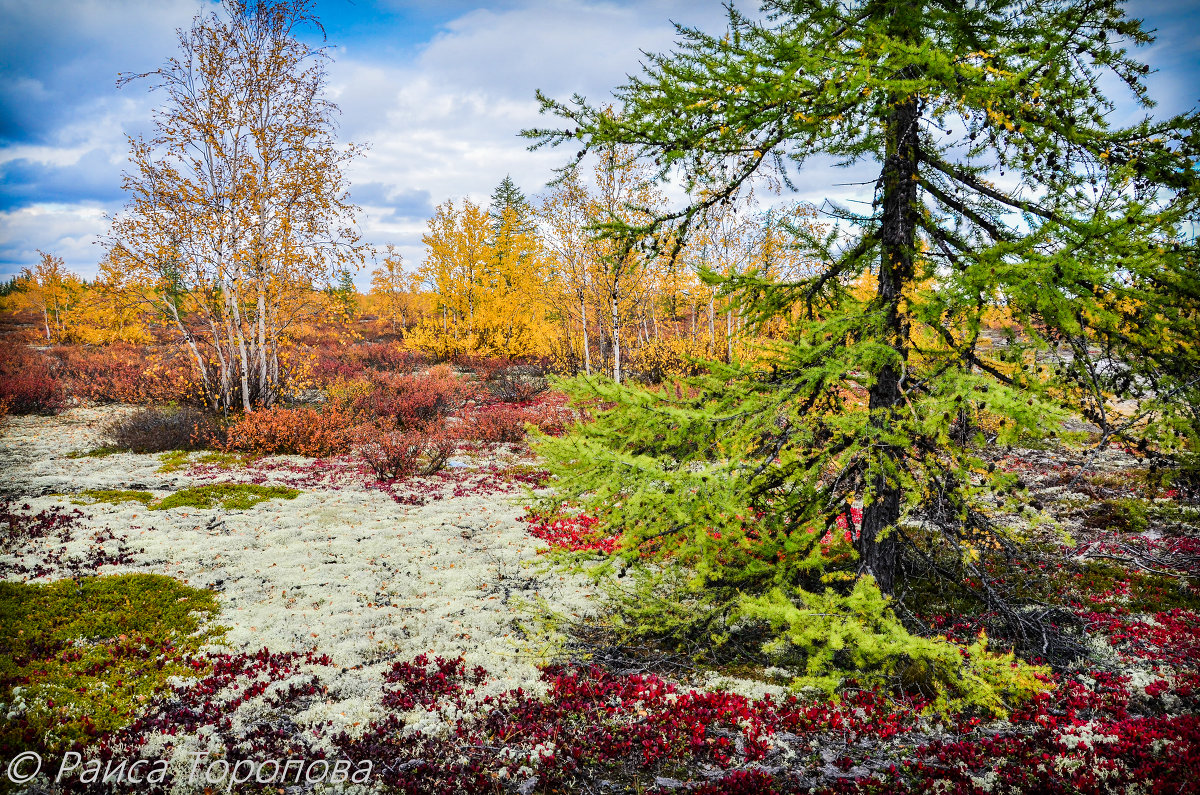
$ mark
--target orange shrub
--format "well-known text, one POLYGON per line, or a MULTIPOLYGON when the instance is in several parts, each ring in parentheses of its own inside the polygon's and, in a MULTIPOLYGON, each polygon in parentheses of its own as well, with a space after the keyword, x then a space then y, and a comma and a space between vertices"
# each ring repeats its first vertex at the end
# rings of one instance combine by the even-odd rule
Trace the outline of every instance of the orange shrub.
POLYGON ((315 457, 321 457, 349 452, 354 442, 356 421, 354 416, 336 407, 328 407, 324 410, 308 407, 277 407, 245 413, 227 428, 226 447, 230 450, 263 454, 294 454, 315 457))

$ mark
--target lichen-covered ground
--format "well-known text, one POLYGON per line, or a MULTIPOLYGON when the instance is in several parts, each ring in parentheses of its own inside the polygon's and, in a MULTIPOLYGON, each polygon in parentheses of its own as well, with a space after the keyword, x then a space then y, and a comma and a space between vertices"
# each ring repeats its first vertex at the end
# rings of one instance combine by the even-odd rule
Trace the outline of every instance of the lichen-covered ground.
POLYGON ((513 622, 520 605, 543 597, 558 609, 579 614, 591 608, 590 584, 536 567, 538 543, 517 519, 522 513, 520 479, 506 475, 528 464, 503 449, 486 458, 459 458, 440 476, 412 480, 397 491, 375 488, 356 462, 274 457, 245 466, 222 464, 183 465, 164 472, 162 456, 121 453, 98 457, 77 455, 101 446, 103 424, 128 407, 75 408, 53 417, 11 417, 4 430, 0 469, 4 490, 27 515, 57 507, 79 512, 71 541, 61 544, 56 537, 6 545, 0 563, 6 579, 39 582, 82 574, 158 573, 217 593, 222 640, 211 652, 314 652, 328 658, 328 664, 301 666, 319 677, 323 695, 292 716, 299 725, 320 724, 330 731, 352 730, 384 715, 380 702, 384 674, 394 662, 426 653, 487 668, 486 692, 537 685, 545 651, 521 636, 513 622), (146 491, 160 497, 188 487, 219 482, 277 484, 300 489, 295 499, 268 500, 245 510, 181 508, 154 511, 135 499, 110 504, 85 495, 111 491, 146 491), (113 563, 96 555, 96 533, 102 537, 113 563))
MULTIPOLYGON (((1084 456, 1052 451, 1008 451, 999 463, 1020 472, 1035 498, 1051 506, 1079 544, 1028 577, 1050 581, 1094 633, 1092 661, 1055 676, 1053 692, 999 722, 966 715, 939 718, 881 693, 849 691, 839 703, 797 701, 769 683, 724 678, 673 684, 657 677, 550 663, 557 649, 526 628, 532 607, 585 617, 600 604, 591 581, 547 568, 523 516, 522 485, 535 480, 536 463, 511 446, 461 455, 441 474, 382 487, 353 460, 282 457, 245 461, 128 454, 79 455, 102 444, 100 427, 127 407, 76 407, 54 417, 10 417, 0 443, 0 481, 8 498, 0 573, 7 583, 79 582, 79 610, 93 604, 83 578, 134 573, 166 575, 181 585, 211 593, 215 610, 203 614, 192 644, 145 628, 22 650, 17 671, 0 670, 8 700, 0 708, 4 760, 31 749, 45 757, 45 770, 20 786, 0 780, 0 790, 220 791, 601 792, 690 790, 696 792, 1177 792, 1200 791, 1200 602, 1194 589, 1200 554, 1195 510, 1178 491, 1147 491, 1139 461, 1115 448, 1091 461, 1085 477, 1074 477, 1084 456), (102 647, 105 651, 87 671, 89 685, 138 702, 111 706, 120 720, 84 722, 79 704, 108 709, 102 697, 54 699, 46 678, 102 647), (292 488, 244 508, 158 507, 164 497, 214 483, 292 488), (131 690, 125 679, 150 676, 168 670, 156 691, 131 690), (137 759, 164 761, 160 776, 129 777, 137 759), (269 770, 267 760, 297 765, 269 770)), ((967 636, 976 629, 930 602, 921 617, 947 632, 967 636)), ((71 610, 69 590, 57 592, 56 609, 71 610)), ((171 590, 171 600, 208 598, 171 590)))

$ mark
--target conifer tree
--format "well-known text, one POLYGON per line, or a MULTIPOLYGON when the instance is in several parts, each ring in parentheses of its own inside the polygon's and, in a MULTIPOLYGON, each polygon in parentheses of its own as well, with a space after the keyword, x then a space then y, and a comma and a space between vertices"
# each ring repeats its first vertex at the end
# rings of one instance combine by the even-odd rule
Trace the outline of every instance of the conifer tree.
POLYGON ((517 220, 517 228, 523 232, 532 232, 533 226, 533 210, 524 194, 513 181, 510 175, 506 175, 497 186, 493 193, 489 204, 488 213, 494 233, 499 234, 504 223, 506 213, 511 212, 517 220))
MULTIPOLYGON (((1187 288, 1184 270, 1161 252, 1196 250, 1183 233, 1199 202, 1197 113, 1113 127, 1114 103, 1101 92, 1101 80, 1111 74, 1145 107, 1152 105, 1142 78, 1150 70, 1126 49, 1153 40, 1116 0, 1059 0, 1019 4, 990 0, 767 0, 761 22, 731 9, 723 36, 680 26, 677 51, 649 56, 645 70, 616 92, 618 110, 538 95, 544 110, 566 121, 566 129, 527 130, 536 146, 582 142, 580 154, 624 144, 655 165, 658 178, 681 181, 692 201, 640 223, 613 224, 608 234, 671 246, 760 177, 782 180, 820 155, 857 169, 875 189, 867 210, 830 205, 830 232, 796 228, 797 241, 819 268, 785 281, 752 271, 708 279, 739 304, 750 325, 782 316, 798 317, 786 344, 692 382, 692 397, 589 380, 570 384, 577 397, 601 397, 593 422, 540 446, 557 477, 555 498, 601 513, 624 536, 619 556, 630 563, 661 552, 689 573, 686 586, 699 602, 725 611, 682 610, 688 621, 752 608, 759 618, 816 602, 812 594, 838 567, 820 542, 845 528, 855 550, 844 576, 894 592, 900 572, 899 544, 927 529, 954 551, 992 599, 972 538, 1007 532, 991 519, 999 499, 1016 509, 1014 476, 988 464, 971 429, 984 418, 998 422, 1000 443, 1055 434, 1066 411, 1056 375, 1036 365, 1033 354, 1069 340, 1118 339, 1134 304, 1143 352, 1163 338, 1184 339, 1190 321, 1169 308, 1187 288), (979 344, 983 316, 999 308, 1015 319, 1007 344, 989 350, 979 344), (864 299, 849 289, 866 275, 875 291, 864 299), (745 595, 769 593, 779 602, 770 610, 745 595)), ((1026 623, 1010 610, 1018 634, 1026 623)))

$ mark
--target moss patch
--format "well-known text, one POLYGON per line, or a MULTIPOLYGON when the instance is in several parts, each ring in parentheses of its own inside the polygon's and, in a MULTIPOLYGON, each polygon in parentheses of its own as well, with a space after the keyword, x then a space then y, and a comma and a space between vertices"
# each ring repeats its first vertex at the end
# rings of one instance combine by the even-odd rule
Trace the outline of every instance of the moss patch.
POLYGON ((106 445, 88 450, 76 451, 67 454, 66 457, 70 459, 93 458, 101 458, 120 453, 128 452, 127 449, 115 446, 110 446, 106 445))
POLYGON ((173 450, 160 454, 159 459, 161 463, 158 472, 166 473, 176 471, 188 465, 189 461, 189 455, 188 451, 180 450, 173 450))
POLYGON ((227 510, 244 510, 271 499, 293 499, 300 494, 299 490, 278 486, 265 486, 250 484, 215 484, 184 489, 170 495, 151 507, 152 510, 164 510, 180 507, 207 508, 221 507, 227 510))
POLYGON ((209 451, 201 454, 196 458, 195 463, 200 464, 212 465, 224 469, 228 469, 239 466, 244 466, 251 460, 251 456, 244 453, 238 453, 214 451, 209 451))
POLYGON ((215 484, 183 489, 167 496, 155 503, 153 494, 147 491, 123 490, 86 490, 71 502, 80 505, 103 503, 117 504, 136 502, 147 506, 152 510, 163 510, 181 507, 208 509, 218 507, 228 510, 245 510, 270 499, 293 499, 300 494, 300 490, 278 486, 265 486, 250 484, 215 484))
POLYGON ((57 753, 85 744, 102 734, 127 724, 151 698, 167 689, 170 676, 194 676, 204 672, 189 665, 188 659, 217 634, 215 629, 202 630, 204 621, 219 611, 212 592, 191 588, 163 575, 129 574, 40 584, 0 582, 0 699, 9 718, 0 723, 0 755, 8 757, 19 751, 31 749, 57 753))
POLYGON ((79 499, 72 499, 73 504, 87 504, 102 503, 119 504, 127 502, 137 502, 147 506, 154 499, 154 495, 148 491, 126 490, 104 490, 94 489, 82 492, 79 499))
POLYGON ((193 453, 183 450, 163 452, 159 457, 161 464, 158 471, 165 473, 174 472, 193 464, 212 465, 222 469, 230 469, 237 466, 245 466, 252 458, 246 454, 217 451, 207 451, 193 457, 193 453))

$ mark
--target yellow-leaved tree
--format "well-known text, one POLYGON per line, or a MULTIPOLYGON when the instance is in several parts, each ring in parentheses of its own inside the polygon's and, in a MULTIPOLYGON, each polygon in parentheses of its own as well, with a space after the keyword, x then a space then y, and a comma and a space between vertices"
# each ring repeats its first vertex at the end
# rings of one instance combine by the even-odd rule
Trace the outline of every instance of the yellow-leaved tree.
POLYGON ((509 178, 504 179, 488 209, 465 197, 459 205, 450 199, 437 207, 422 239, 427 248, 426 260, 419 272, 425 286, 433 293, 434 315, 407 336, 409 343, 441 357, 464 352, 512 358, 547 355, 554 331, 549 304, 547 267, 531 209, 509 178))
POLYGON ((360 149, 335 142, 333 118, 338 108, 325 97, 327 55, 301 41, 297 34, 304 25, 316 25, 311 0, 224 0, 217 12, 197 15, 189 29, 178 32, 180 52, 152 73, 122 76, 121 84, 147 78, 166 98, 155 114, 153 138, 130 138, 132 166, 124 182, 130 201, 111 226, 110 255, 123 300, 138 302, 173 327, 192 357, 207 397, 218 409, 268 407, 279 397, 282 384, 280 348, 292 324, 323 306, 317 285, 328 283, 361 263, 364 249, 354 226, 355 207, 349 202, 342 168, 360 149))
POLYGON ((23 269, 21 275, 24 288, 22 294, 27 305, 41 316, 47 342, 62 336, 68 321, 67 314, 84 291, 84 286, 79 278, 67 270, 63 258, 39 251, 39 261, 34 266, 23 269))
POLYGON ((399 320, 401 329, 407 330, 409 323, 415 320, 420 311, 421 299, 419 274, 404 272, 402 257, 390 243, 386 248, 387 254, 372 272, 370 296, 373 308, 381 318, 389 321, 393 334, 397 329, 397 320, 399 320))

